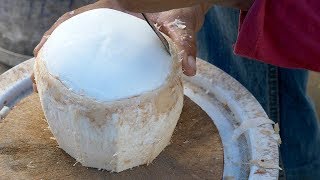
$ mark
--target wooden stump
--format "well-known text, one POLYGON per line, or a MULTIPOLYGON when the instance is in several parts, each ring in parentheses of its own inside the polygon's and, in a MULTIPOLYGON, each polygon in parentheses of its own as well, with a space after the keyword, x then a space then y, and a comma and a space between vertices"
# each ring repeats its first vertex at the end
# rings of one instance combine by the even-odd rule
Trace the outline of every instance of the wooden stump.
POLYGON ((36 94, 32 94, 17 105, 0 125, 0 177, 4 179, 222 179, 223 171, 223 150, 221 140, 217 130, 209 116, 196 104, 186 97, 182 114, 174 133, 171 144, 150 164, 137 167, 118 173, 112 173, 91 168, 83 167, 61 149, 59 147, 49 129, 40 105, 39 99, 36 94))

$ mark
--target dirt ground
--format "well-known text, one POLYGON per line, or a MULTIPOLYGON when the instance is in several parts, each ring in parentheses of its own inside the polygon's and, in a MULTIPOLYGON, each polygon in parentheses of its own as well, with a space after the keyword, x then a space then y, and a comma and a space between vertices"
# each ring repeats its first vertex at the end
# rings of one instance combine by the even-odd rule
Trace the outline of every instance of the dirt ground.
POLYGON ((21 179, 73 179, 77 180, 86 179, 116 179, 120 180, 143 179, 171 179, 179 180, 191 179, 210 179, 215 176, 218 179, 222 179, 223 171, 223 148, 219 134, 210 117, 198 106, 188 98, 185 98, 182 112, 170 144, 154 161, 147 166, 145 165, 129 170, 123 171, 121 174, 104 172, 93 168, 86 168, 77 163, 73 158, 60 149, 48 128, 40 103, 39 98, 37 94, 33 94, 20 102, 0 124, 0 179, 6 179, 10 180, 21 179))

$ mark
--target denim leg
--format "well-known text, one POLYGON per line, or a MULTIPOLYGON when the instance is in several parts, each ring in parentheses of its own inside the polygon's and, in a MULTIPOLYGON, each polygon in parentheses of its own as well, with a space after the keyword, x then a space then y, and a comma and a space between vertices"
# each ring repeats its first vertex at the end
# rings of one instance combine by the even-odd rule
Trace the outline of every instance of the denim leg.
POLYGON ((280 118, 280 134, 283 142, 280 148, 284 165, 286 171, 287 179, 301 179, 305 180, 312 179, 320 179, 320 138, 319 123, 315 111, 314 106, 306 94, 306 90, 308 77, 308 72, 304 70, 294 70, 279 68, 280 111, 281 109, 280 118))
POLYGON ((237 27, 239 13, 235 10, 226 8, 220 8, 214 7, 207 14, 203 27, 198 34, 198 56, 208 61, 221 69, 236 79, 250 91, 257 99, 269 115, 269 97, 268 71, 269 65, 256 61, 249 60, 235 55, 233 53, 232 44, 236 41, 237 35, 237 27))
POLYGON ((218 7, 214 7, 208 13, 203 27, 198 36, 198 55, 226 72, 237 80, 249 90, 257 99, 271 119, 275 121, 280 121, 281 135, 283 143, 280 147, 280 150, 287 179, 320 179, 320 141, 319 127, 314 108, 307 95, 306 96, 307 71, 301 70, 291 70, 284 68, 280 68, 233 55, 232 45, 236 40, 237 35, 238 11, 231 9, 218 7))

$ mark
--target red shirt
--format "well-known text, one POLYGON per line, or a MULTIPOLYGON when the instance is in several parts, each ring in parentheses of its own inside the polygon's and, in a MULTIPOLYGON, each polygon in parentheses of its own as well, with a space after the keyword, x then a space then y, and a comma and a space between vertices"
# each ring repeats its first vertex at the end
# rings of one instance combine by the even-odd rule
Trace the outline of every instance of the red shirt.
POLYGON ((303 68, 320 72, 320 0, 256 0, 248 12, 241 12, 238 39, 235 45, 235 53, 239 55, 254 59, 278 66, 290 68, 303 68))

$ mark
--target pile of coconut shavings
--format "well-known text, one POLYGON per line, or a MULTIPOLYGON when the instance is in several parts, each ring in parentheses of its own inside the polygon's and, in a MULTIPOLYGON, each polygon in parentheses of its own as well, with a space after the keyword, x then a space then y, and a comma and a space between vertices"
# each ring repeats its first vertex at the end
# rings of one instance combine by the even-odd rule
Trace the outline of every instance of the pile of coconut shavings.
POLYGON ((167 24, 169 26, 175 26, 179 28, 180 29, 185 29, 186 27, 185 22, 182 21, 178 19, 175 19, 174 21, 167 24))

